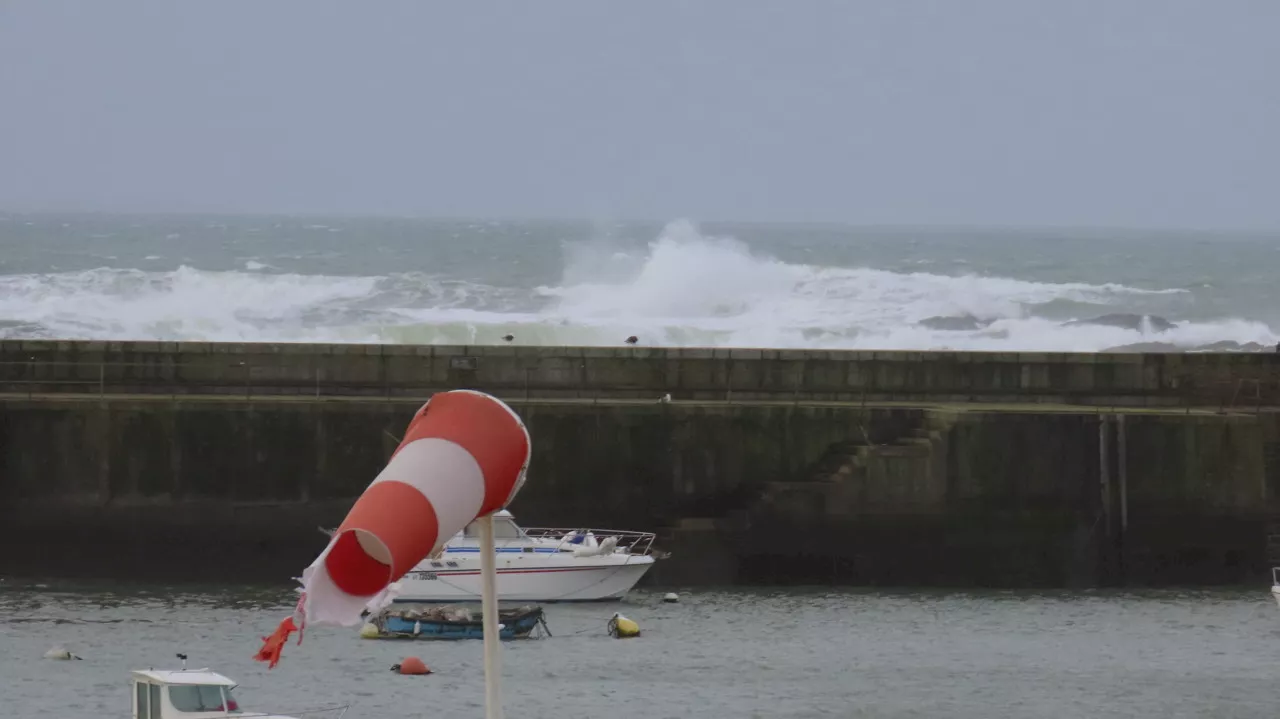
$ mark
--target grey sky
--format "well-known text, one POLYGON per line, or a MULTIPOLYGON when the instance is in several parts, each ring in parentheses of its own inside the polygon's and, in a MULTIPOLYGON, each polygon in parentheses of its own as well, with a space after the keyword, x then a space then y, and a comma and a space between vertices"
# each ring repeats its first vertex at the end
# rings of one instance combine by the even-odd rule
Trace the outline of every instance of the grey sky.
POLYGON ((521 1, 503 2, 349 1, 0 0, 0 209, 370 213, 418 215, 612 217, 845 221, 860 224, 1068 225, 1280 228, 1280 3, 1275 0, 853 0, 521 1))

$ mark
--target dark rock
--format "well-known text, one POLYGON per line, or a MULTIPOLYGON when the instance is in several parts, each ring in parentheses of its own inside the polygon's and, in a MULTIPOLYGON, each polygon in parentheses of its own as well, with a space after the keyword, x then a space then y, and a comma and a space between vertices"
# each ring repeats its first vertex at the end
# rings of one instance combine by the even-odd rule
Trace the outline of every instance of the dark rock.
POLYGON ((37 323, 25 321, 0 319, 0 339, 35 339, 50 338, 51 334, 44 326, 37 323))
POLYGON ((1115 313, 1084 320, 1074 320, 1063 323, 1063 326, 1075 326, 1086 325, 1109 326, 1123 328, 1138 331, 1144 331, 1144 320, 1148 321, 1153 332, 1163 332, 1177 327, 1177 324, 1159 316, 1128 313, 1115 313))
POLYGON ((1140 342, 1105 348, 1102 352, 1107 353, 1162 353, 1185 352, 1186 348, 1169 343, 1163 342, 1140 342))
POLYGON ((919 326, 937 330, 952 331, 971 331, 981 329, 991 324, 993 320, 982 319, 967 314, 960 316, 936 316, 927 318, 918 322, 919 326))
POLYGON ((1212 343, 1198 346, 1191 351, 1214 352, 1257 352, 1272 351, 1272 349, 1255 342, 1250 342, 1242 344, 1234 341, 1220 341, 1212 343))
POLYGON ((1141 342, 1117 346, 1104 349, 1104 353, 1133 353, 1206 352, 1265 352, 1274 350, 1255 342, 1251 342, 1242 344, 1234 341, 1220 341, 1212 343, 1187 347, 1164 342, 1141 342))

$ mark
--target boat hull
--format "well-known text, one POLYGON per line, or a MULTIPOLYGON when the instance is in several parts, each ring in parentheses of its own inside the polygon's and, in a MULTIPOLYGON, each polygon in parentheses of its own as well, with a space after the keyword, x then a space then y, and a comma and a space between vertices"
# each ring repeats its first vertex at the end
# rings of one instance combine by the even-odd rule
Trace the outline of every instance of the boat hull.
POLYGON ((1276 602, 1279 607, 1280 605, 1280 585, 1274 585, 1271 589, 1271 593, 1273 598, 1276 602))
MULTIPOLYGON (((373 621, 379 630, 379 638, 393 638, 423 640, 448 640, 483 639, 484 635, 482 619, 478 614, 472 618, 464 620, 441 618, 416 617, 401 606, 391 609, 373 621)), ((499 635, 500 640, 527 639, 545 618, 541 606, 516 610, 507 610, 500 613, 499 622, 500 626, 499 635)), ((443 612, 441 608, 435 608, 433 614, 438 615, 443 612)))
MULTIPOLYGON (((647 556, 619 556, 586 558, 550 557, 540 561, 531 561, 519 556, 513 558, 499 557, 495 587, 500 601, 541 602, 582 602, 619 600, 627 594, 653 565, 654 560, 647 556)), ((395 602, 472 602, 481 600, 481 578, 478 566, 472 569, 466 561, 451 560, 440 567, 417 567, 400 581, 400 592, 395 602)), ((477 566, 479 557, 474 557, 477 566)))

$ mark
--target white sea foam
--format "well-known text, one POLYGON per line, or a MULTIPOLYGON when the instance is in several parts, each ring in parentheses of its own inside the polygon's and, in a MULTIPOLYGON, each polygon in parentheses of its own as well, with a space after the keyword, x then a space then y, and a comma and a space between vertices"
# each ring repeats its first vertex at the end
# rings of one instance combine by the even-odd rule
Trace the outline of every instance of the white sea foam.
POLYGON ((1116 284, 1048 283, 1008 278, 793 264, 758 254, 736 239, 704 236, 690 222, 673 222, 641 252, 622 250, 604 241, 569 247, 561 282, 536 288, 500 287, 417 273, 357 277, 287 274, 257 260, 244 261, 245 271, 211 272, 184 267, 168 272, 102 268, 84 272, 0 276, 0 336, 111 339, 388 342, 399 343, 493 343, 509 332, 522 344, 614 345, 635 334, 643 345, 903 349, 1090 351, 1139 342, 1161 342, 1187 347, 1222 341, 1273 344, 1280 338, 1264 324, 1239 319, 1187 322, 1168 314, 1178 327, 1161 333, 1096 325, 1063 326, 1062 319, 1037 316, 1037 308, 1062 302, 1083 308, 1080 319, 1110 312, 1129 312, 1129 302, 1185 301, 1187 289, 1140 289, 1116 284), (975 330, 943 331, 918 324, 935 316, 979 318, 987 325, 975 330))

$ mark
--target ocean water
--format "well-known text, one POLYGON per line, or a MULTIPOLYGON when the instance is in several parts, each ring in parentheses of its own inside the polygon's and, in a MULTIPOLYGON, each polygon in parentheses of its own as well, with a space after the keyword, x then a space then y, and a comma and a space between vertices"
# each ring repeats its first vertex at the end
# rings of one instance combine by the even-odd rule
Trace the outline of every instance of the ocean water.
MULTIPOLYGON (((1068 717, 1255 719, 1275 714, 1275 667, 1280 657, 1280 613, 1264 585, 1252 591, 1108 593, 954 593, 744 589, 685 593, 680 604, 662 604, 659 595, 640 591, 618 605, 546 605, 550 638, 504 643, 502 676, 506 716, 523 719, 610 717, 617 719, 826 717, 988 719, 995 717, 1062 719, 1068 717), (606 636, 605 623, 615 610, 638 621, 642 635, 619 641, 606 636)), ((359 640, 354 629, 311 627, 300 647, 291 641, 273 670, 250 659, 264 637, 292 610, 288 588, 22 585, 0 582, 0 703, 7 717, 105 718, 129 715, 128 671, 137 668, 177 668, 176 652, 188 654, 191 667, 209 667, 239 680, 238 699, 243 709, 295 713, 300 709, 350 704, 349 719, 483 716, 481 643, 359 640), (406 656, 419 656, 437 673, 424 677, 401 677, 388 670, 406 656), (58 644, 82 657, 83 661, 45 660, 42 654, 58 644)))
POLYGON ((1280 234, 1239 235, 1187 232, 872 229, 806 225, 736 225, 677 220, 665 223, 466 221, 283 217, 69 216, 0 214, 0 338, 43 338, 483 344, 512 333, 515 344, 615 346, 632 334, 645 346, 1095 351, 1121 347, 1271 349, 1279 339, 1280 234), (1126 314, 1111 324, 1088 320, 1126 314))

